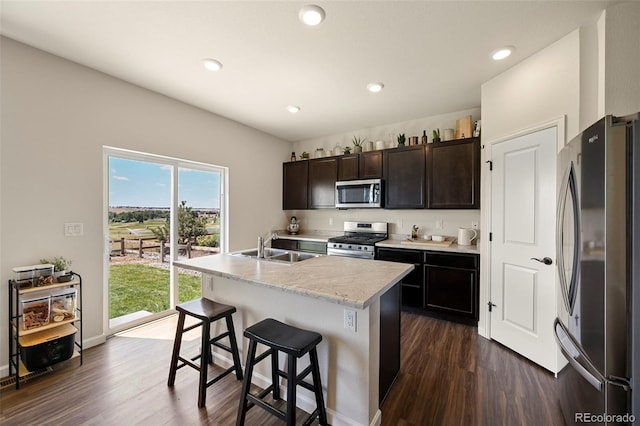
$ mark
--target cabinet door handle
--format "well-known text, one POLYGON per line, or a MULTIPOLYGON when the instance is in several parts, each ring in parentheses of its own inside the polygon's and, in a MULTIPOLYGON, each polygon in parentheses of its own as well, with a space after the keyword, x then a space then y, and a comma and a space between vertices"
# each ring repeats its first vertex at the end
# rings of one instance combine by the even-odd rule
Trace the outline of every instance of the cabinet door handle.
POLYGON ((538 262, 543 263, 546 265, 550 265, 553 263, 552 259, 548 257, 544 257, 543 259, 535 258, 532 257, 531 260, 534 260, 538 262))

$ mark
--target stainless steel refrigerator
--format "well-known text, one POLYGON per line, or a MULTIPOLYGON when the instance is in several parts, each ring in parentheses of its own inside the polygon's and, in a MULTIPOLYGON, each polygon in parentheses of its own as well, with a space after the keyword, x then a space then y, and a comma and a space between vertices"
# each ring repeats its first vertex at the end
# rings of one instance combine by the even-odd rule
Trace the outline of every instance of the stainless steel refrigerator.
POLYGON ((561 408, 567 424, 630 424, 634 421, 640 423, 640 114, 624 117, 607 116, 596 122, 575 138, 560 152, 558 164, 559 192, 557 223, 557 264, 561 290, 558 315, 554 325, 556 339, 569 363, 558 375, 561 408))

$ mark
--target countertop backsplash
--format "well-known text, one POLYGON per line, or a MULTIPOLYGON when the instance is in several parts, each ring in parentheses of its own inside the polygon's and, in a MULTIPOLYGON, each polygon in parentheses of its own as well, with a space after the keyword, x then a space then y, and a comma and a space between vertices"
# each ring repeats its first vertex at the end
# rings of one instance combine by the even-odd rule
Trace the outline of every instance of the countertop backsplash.
MULTIPOLYGON (((352 209, 346 210, 324 209, 322 210, 304 210, 287 212, 287 217, 296 216, 300 225, 300 233, 315 233, 331 235, 340 234, 343 230, 343 222, 348 221, 373 221, 386 222, 390 225, 388 231, 391 238, 402 239, 410 236, 413 225, 419 226, 418 237, 421 238, 425 235, 440 235, 457 238, 459 228, 471 228, 474 223, 480 224, 480 210, 396 210, 374 209, 352 209)), ((282 229, 286 229, 286 223, 282 225, 282 229)))

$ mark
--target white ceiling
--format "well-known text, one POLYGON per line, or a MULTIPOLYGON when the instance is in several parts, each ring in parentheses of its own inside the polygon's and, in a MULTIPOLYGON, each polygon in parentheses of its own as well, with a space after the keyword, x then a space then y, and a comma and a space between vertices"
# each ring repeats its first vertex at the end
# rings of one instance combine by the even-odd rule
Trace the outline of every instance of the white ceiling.
POLYGON ((0 33, 8 37, 245 124, 286 140, 294 141, 467 109, 480 106, 480 85, 577 28, 595 22, 602 10, 616 1, 313 1, 70 1, 1 1, 0 33), (317 27, 306 27, 297 19, 300 6, 313 2, 326 10, 326 20, 317 27), (513 56, 501 62, 491 61, 489 52, 506 44, 518 47, 513 56), (204 69, 201 60, 208 57, 219 59, 225 67, 215 74, 204 69), (386 88, 379 94, 368 93, 366 84, 376 81, 384 82, 386 88), (301 107, 301 111, 293 116, 284 107, 293 104, 301 107))

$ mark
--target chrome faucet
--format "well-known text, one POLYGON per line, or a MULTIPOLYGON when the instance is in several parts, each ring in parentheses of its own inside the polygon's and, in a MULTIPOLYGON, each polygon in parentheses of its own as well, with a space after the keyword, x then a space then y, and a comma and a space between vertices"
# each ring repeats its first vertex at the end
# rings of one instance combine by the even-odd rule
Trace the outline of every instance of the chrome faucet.
POLYGON ((264 258, 265 256, 264 250, 266 245, 269 241, 278 239, 278 237, 277 233, 273 233, 269 236, 268 236, 266 240, 261 236, 258 237, 257 254, 258 258, 264 258))

